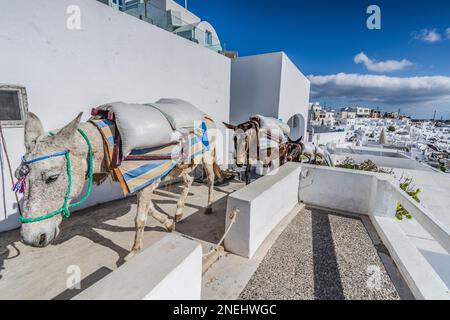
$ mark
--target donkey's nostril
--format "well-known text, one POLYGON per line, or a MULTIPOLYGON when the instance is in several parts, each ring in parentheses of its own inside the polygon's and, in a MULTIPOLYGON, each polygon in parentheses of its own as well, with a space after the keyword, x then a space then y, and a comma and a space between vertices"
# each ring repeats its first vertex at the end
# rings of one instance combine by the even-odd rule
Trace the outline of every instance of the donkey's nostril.
POLYGON ((46 234, 44 233, 39 236, 39 240, 38 245, 41 246, 45 245, 46 241, 46 234))

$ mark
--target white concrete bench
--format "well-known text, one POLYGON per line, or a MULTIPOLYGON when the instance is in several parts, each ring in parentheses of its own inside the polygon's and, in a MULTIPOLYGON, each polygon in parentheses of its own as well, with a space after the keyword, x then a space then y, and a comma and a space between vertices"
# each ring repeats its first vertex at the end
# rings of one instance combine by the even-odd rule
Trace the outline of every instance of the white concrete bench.
POLYGON ((199 300, 201 296, 202 258, 202 249, 200 244, 186 238, 172 234, 168 234, 161 240, 101 280, 74 297, 75 300, 199 300))
POLYGON ((298 203, 298 193, 301 169, 301 165, 296 163, 287 163, 278 169, 277 173, 265 176, 229 196, 227 204, 226 227, 230 225, 230 215, 235 208, 240 210, 236 220, 225 239, 225 246, 226 250, 238 255, 248 258, 252 257, 262 243, 280 221, 290 213, 298 203))
MULTIPOLYGON (((439 275, 419 250, 402 230, 395 219, 386 217, 376 216, 370 216, 371 220, 383 242, 384 243, 411 291, 416 299, 435 300, 450 300, 450 291, 439 275)), ((427 242, 431 242, 429 239, 427 242)))

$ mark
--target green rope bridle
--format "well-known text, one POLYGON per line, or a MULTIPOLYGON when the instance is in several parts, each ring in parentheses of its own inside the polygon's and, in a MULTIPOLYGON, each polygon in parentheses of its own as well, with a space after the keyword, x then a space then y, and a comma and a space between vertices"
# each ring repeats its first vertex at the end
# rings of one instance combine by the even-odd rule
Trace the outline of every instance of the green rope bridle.
MULTIPOLYGON (((53 157, 64 156, 66 160, 66 167, 68 178, 68 189, 66 194, 64 198, 64 202, 61 208, 55 211, 41 216, 28 218, 21 216, 19 218, 22 223, 31 223, 46 220, 51 218, 59 214, 62 214, 64 218, 69 218, 71 214, 70 209, 71 208, 78 206, 84 203, 90 195, 92 187, 93 181, 94 162, 93 157, 92 146, 86 134, 79 128, 78 131, 87 143, 89 155, 88 174, 89 181, 87 190, 85 194, 80 201, 69 205, 70 196, 72 189, 72 178, 70 156, 70 152, 71 151, 67 150, 63 152, 42 157, 30 160, 27 160, 23 158, 22 163, 25 164, 29 164, 41 161, 53 157)), ((53 135, 52 133, 49 134, 53 135)))

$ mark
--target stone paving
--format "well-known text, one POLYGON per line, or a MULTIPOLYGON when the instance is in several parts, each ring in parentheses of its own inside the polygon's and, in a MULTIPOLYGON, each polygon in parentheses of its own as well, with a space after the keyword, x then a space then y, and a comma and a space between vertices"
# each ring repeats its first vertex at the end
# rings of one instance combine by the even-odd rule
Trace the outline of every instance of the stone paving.
POLYGON ((293 220, 278 238, 265 257, 241 294, 239 299, 272 299, 276 300, 299 299, 337 300, 346 299, 356 300, 367 299, 400 299, 395 287, 392 282, 362 221, 358 218, 330 213, 315 209, 303 209, 293 220))

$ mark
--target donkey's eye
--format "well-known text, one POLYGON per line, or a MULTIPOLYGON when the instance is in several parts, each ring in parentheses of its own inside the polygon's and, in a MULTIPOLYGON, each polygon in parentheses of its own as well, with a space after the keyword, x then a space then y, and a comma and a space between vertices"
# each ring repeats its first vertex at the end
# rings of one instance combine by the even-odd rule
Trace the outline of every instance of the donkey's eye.
POLYGON ((49 184, 54 182, 58 179, 59 175, 60 174, 54 174, 56 175, 52 175, 48 177, 45 181, 46 184, 49 184))

